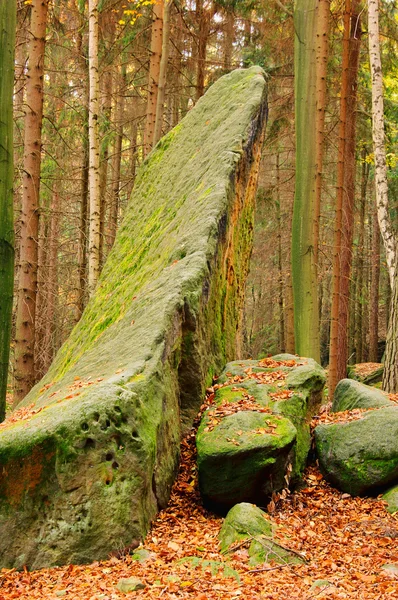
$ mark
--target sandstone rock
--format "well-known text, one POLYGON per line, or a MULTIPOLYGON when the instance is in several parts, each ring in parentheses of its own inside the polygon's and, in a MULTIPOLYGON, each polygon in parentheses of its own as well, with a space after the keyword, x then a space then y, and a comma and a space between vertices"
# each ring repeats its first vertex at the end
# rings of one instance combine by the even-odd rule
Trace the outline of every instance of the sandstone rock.
POLYGON ((353 495, 376 492, 382 488, 398 482, 398 406, 393 406, 370 411, 360 419, 343 423, 320 425, 315 428, 315 437, 316 449, 321 469, 328 481, 343 491, 353 495))
POLYGON ((304 562, 298 555, 280 546, 273 538, 274 527, 266 514, 262 510, 250 503, 241 503, 234 506, 228 513, 225 519, 219 534, 221 552, 225 554, 233 550, 234 546, 247 540, 248 551, 250 557, 249 564, 254 565, 272 561, 284 564, 298 564, 304 562))
POLYGON ((333 397, 332 412, 337 412, 355 409, 362 409, 386 406, 392 406, 393 404, 388 398, 386 394, 376 388, 372 387, 348 378, 340 381, 337 385, 333 397))
POLYGON ((166 506, 178 467, 180 436, 191 424, 214 373, 236 354, 236 343, 252 240, 254 196, 266 113, 266 84, 263 71, 255 66, 247 70, 237 70, 218 80, 179 124, 160 141, 140 168, 131 200, 95 292, 76 328, 59 352, 49 372, 19 407, 31 407, 30 419, 2 425, 0 437, 0 566, 37 568, 59 564, 91 562, 142 540, 159 508, 166 506))

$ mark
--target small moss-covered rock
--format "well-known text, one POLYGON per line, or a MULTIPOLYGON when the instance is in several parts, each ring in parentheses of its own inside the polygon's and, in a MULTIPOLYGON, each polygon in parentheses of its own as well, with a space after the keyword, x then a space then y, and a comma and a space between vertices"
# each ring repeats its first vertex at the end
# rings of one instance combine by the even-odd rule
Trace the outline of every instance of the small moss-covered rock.
POLYGON ((373 385, 382 381, 383 374, 384 370, 384 365, 381 363, 360 363, 353 365, 349 365, 347 371, 347 377, 358 381, 367 385, 373 385))
POLYGON ((64 344, 45 378, 28 395, 20 407, 34 406, 30 419, 1 426, 0 437, 0 567, 35 568, 68 563, 82 563, 105 558, 113 551, 139 545, 159 509, 167 504, 178 467, 181 434, 192 424, 213 374, 237 354, 237 340, 252 242, 255 190, 267 110, 265 77, 260 67, 234 71, 215 82, 182 121, 159 142, 140 167, 132 196, 95 292, 68 341, 64 344))
POLYGON ((396 485, 385 493, 383 496, 383 500, 388 503, 387 504, 387 508, 386 506, 387 511, 393 514, 398 512, 398 485, 396 485))
POLYGON ((393 406, 370 411, 363 418, 349 422, 320 425, 315 428, 315 437, 316 449, 321 469, 328 481, 343 491, 353 495, 376 492, 398 481, 398 407, 393 406))
POLYGON ((338 412, 356 409, 361 409, 374 408, 393 405, 386 394, 379 390, 354 380, 349 378, 339 381, 336 387, 333 398, 332 412, 338 412))
MULTIPOLYGON (((272 357, 259 360, 240 360, 231 362, 227 364, 217 382, 223 386, 216 390, 215 399, 215 404, 221 406, 223 402, 236 403, 248 400, 261 407, 268 406, 271 413, 287 418, 293 424, 296 431, 296 439, 289 455, 288 472, 280 473, 278 477, 273 476, 274 488, 268 486, 269 492, 277 490, 279 485, 284 485, 288 482, 294 485, 299 480, 306 465, 307 459, 311 444, 310 427, 310 420, 320 406, 322 392, 325 382, 325 372, 313 359, 300 358, 289 354, 281 354, 272 357)), ((201 489, 206 490, 205 478, 210 474, 208 469, 204 473, 199 470, 200 480, 202 484, 201 489)), ((253 500, 253 496, 241 497, 234 500, 253 500)), ((218 457, 220 461, 225 459, 218 457)))
POLYGON ((116 588, 123 593, 128 594, 128 593, 140 590, 145 589, 146 584, 136 577, 132 577, 128 578, 123 578, 118 581, 116 588))
POLYGON ((262 510, 250 503, 239 503, 232 508, 228 513, 225 519, 219 534, 221 552, 225 554, 232 550, 237 545, 247 540, 248 550, 250 558, 249 563, 255 565, 267 562, 274 561, 278 563, 299 563, 303 562, 298 556, 281 547, 273 538, 274 528, 269 518, 262 510))
POLYGON ((291 459, 291 451, 296 439, 296 429, 288 419, 270 414, 251 411, 242 411, 226 416, 219 420, 212 416, 212 411, 207 411, 202 421, 197 434, 199 485, 204 502, 217 510, 224 512, 238 502, 249 501, 261 503, 275 491, 282 489, 285 484, 284 478, 287 465, 291 459))

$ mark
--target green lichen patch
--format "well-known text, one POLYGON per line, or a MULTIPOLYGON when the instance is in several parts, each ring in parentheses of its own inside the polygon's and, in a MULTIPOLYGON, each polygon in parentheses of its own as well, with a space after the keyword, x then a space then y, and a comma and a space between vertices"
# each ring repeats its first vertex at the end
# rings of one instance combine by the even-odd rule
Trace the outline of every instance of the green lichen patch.
POLYGON ((3 471, 8 473, 10 491, 19 477, 19 469, 10 469, 22 459, 23 483, 11 499, 8 487, 0 501, 0 567, 28 566, 34 568, 57 564, 97 560, 120 548, 139 545, 158 509, 166 505, 178 467, 180 435, 192 423, 211 375, 236 354, 236 331, 240 324, 245 278, 248 270, 252 239, 255 188, 266 114, 266 84, 263 72, 257 67, 247 70, 237 70, 218 80, 175 129, 159 142, 140 169, 132 197, 95 292, 68 341, 64 344, 45 378, 31 392, 18 408, 34 406, 29 418, 16 423, 8 422, 0 431, 0 458, 3 471), (32 456, 44 467, 32 470, 32 456))

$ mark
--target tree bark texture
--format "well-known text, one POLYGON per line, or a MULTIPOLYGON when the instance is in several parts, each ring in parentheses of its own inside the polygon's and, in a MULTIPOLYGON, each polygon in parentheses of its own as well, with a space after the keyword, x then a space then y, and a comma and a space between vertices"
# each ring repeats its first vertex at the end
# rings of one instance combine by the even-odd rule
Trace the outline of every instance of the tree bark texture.
POLYGON ((375 203, 372 218, 372 241, 371 264, 370 308, 369 325, 369 358, 370 362, 378 362, 378 334, 379 324, 378 320, 379 306, 379 294, 380 272, 380 243, 381 239, 379 226, 377 218, 377 207, 375 203))
POLYGON ((157 101, 158 96, 160 69, 163 35, 163 26, 164 0, 160 0, 153 5, 153 17, 151 35, 150 62, 148 81, 146 121, 144 136, 144 157, 148 154, 152 148, 154 139, 157 101))
POLYGON ((327 93, 327 68, 329 44, 330 0, 318 0, 317 13, 316 56, 316 115, 315 119, 316 135, 316 173, 315 188, 314 211, 314 260, 317 271, 318 269, 319 236, 320 228, 321 202, 322 190, 323 168, 324 143, 325 139, 325 117, 327 93))
POLYGON ((372 131, 375 167, 376 195, 379 225, 384 245, 391 287, 393 289, 396 264, 397 242, 389 214, 388 197, 387 171, 385 145, 383 84, 380 45, 379 18, 379 0, 368 0, 368 20, 369 52, 372 86, 372 131))
POLYGON ((349 46, 348 87, 346 119, 346 134, 344 172, 341 250, 340 261, 340 280, 337 355, 337 381, 346 377, 349 351, 348 346, 348 338, 352 256, 356 170, 356 128, 358 76, 361 38, 361 24, 360 20, 361 2, 357 0, 353 0, 352 4, 349 46))
POLYGON ((162 130, 164 106, 166 86, 166 77, 169 53, 170 23, 170 17, 172 2, 172 0, 165 0, 163 22, 162 45, 160 66, 159 69, 159 77, 158 92, 156 106, 155 124, 154 131, 153 146, 158 142, 162 135, 162 130))
POLYGON ((89 215, 89 237, 88 260, 88 288, 90 297, 95 290, 100 271, 100 181, 99 160, 100 156, 99 137, 99 84, 98 51, 99 46, 98 37, 98 0, 89 0, 89 204, 90 208, 89 215))
POLYGON ((14 230, 13 207, 13 92, 14 78, 14 59, 16 16, 16 1, 10 1, 0 3, 0 158, 0 303, 0 421, 4 420, 5 416, 6 398, 9 358, 10 352, 11 320, 13 300, 14 266, 14 230))
POLYGON ((296 114, 296 182, 292 229, 292 270, 294 301, 295 334, 296 352, 301 355, 311 357, 318 361, 320 360, 318 298, 316 270, 314 255, 314 232, 313 223, 316 163, 315 128, 315 51, 316 29, 316 0, 296 0, 294 17, 295 21, 295 92, 296 114))
POLYGON ((26 85, 26 101, 24 149, 23 190, 22 199, 20 256, 15 348, 15 363, 14 376, 15 380, 14 401, 19 402, 29 391, 35 382, 34 353, 37 285, 40 177, 42 136, 44 56, 48 0, 32 0, 26 85))
POLYGON ((345 0, 343 41, 342 72, 339 134, 338 153, 336 199, 333 252, 332 293, 329 360, 328 381, 329 395, 332 399, 339 378, 338 367, 338 356, 340 349, 338 345, 339 339, 339 329, 341 325, 339 321, 340 302, 341 266, 343 208, 346 192, 344 186, 345 164, 346 158, 347 112, 349 69, 349 48, 350 26, 351 0, 345 0))

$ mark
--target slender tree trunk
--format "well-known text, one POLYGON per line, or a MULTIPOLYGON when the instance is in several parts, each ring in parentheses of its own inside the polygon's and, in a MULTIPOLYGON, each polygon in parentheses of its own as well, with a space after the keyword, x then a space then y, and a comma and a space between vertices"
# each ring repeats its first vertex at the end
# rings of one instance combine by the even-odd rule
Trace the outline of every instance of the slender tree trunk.
POLYGON ((336 207, 333 252, 332 297, 330 335, 330 344, 328 378, 329 395, 332 399, 339 378, 338 367, 338 355, 340 351, 338 345, 340 324, 339 320, 341 285, 341 266, 340 261, 341 257, 342 241, 343 206, 345 193, 344 182, 346 151, 347 99, 348 99, 349 61, 350 18, 351 8, 351 0, 345 0, 343 41, 342 74, 340 109, 340 117, 337 174, 336 207))
POLYGON ((350 293, 354 215, 356 168, 356 133, 357 97, 359 62, 361 39, 361 24, 360 20, 361 2, 357 0, 353 0, 352 7, 349 48, 348 89, 346 123, 346 134, 344 176, 344 186, 342 224, 342 236, 340 262, 339 323, 337 348, 337 382, 346 376, 349 351, 348 343, 350 293))
POLYGON ((370 335, 369 340, 369 360, 372 362, 378 362, 378 332, 379 294, 380 272, 380 231, 377 218, 377 207, 375 203, 372 218, 372 230, 371 275, 370 298, 370 316, 369 331, 370 335))
POLYGON ((372 82, 372 128, 375 163, 376 198, 377 202, 379 226, 384 245, 392 293, 389 322, 386 344, 385 364, 383 378, 383 389, 389 392, 398 392, 398 288, 396 263, 397 255, 397 239, 389 216, 388 201, 387 167, 386 162, 384 124, 384 109, 382 71, 380 49, 379 18, 379 5, 378 0, 368 0, 368 16, 369 52, 372 82))
POLYGON ((389 214, 388 201, 387 167, 386 162, 384 124, 384 110, 383 89, 382 70, 380 50, 379 16, 379 0, 368 0, 368 19, 369 53, 372 83, 372 123, 373 145, 375 165, 376 197, 380 230, 383 240, 391 287, 393 289, 396 263, 397 241, 389 214))
POLYGON ((105 224, 107 208, 108 171, 109 155, 109 149, 110 127, 112 115, 112 74, 109 67, 104 74, 104 94, 102 110, 102 119, 103 123, 102 132, 102 145, 100 153, 100 168, 99 187, 100 209, 100 238, 99 242, 100 268, 101 269, 105 260, 105 224))
POLYGON ((278 280, 279 286, 278 293, 279 315, 279 349, 281 352, 285 352, 285 327, 284 304, 284 287, 283 283, 284 279, 283 275, 282 256, 282 222, 281 211, 280 188, 280 156, 278 151, 276 157, 276 192, 277 196, 276 201, 276 212, 278 231, 277 229, 278 247, 278 280))
POLYGON ((162 133, 163 115, 165 97, 166 85, 166 79, 169 51, 170 25, 170 15, 172 3, 172 0, 165 0, 164 11, 162 45, 160 66, 158 91, 156 107, 156 112, 154 132, 153 145, 157 143, 161 137, 162 133))
POLYGON ((316 0, 296 0, 295 9, 295 92, 296 114, 296 182, 292 229, 292 266, 296 352, 302 356, 308 356, 320 361, 318 298, 316 271, 314 257, 314 230, 313 225, 316 159, 315 132, 315 72, 316 0))
POLYGON ((196 101, 204 94, 206 69, 206 63, 207 45, 209 36, 211 17, 213 11, 213 7, 207 11, 202 0, 197 0, 196 7, 196 15, 198 23, 198 47, 197 58, 198 62, 197 64, 196 87, 196 101))
POLYGON ((24 152, 23 194, 22 201, 20 260, 15 349, 15 383, 14 402, 19 402, 29 391, 35 382, 34 359, 35 325, 36 309, 39 215, 39 198, 41 155, 41 137, 42 129, 44 56, 48 0, 32 0, 27 81, 26 88, 26 102, 24 152))
POLYGON ((116 135, 113 156, 113 172, 112 193, 111 208, 109 228, 109 250, 112 246, 116 236, 120 198, 120 181, 121 161, 123 134, 123 123, 124 101, 124 97, 126 81, 126 72, 124 67, 123 72, 120 78, 120 83, 116 101, 116 135))
POLYGON ((95 290, 99 275, 100 269, 100 184, 99 161, 100 152, 99 145, 99 85, 98 52, 99 45, 98 40, 98 0, 89 0, 89 193, 90 207, 89 230, 88 269, 88 283, 89 295, 91 296, 95 290))
POLYGON ((330 0, 318 0, 317 13, 316 56, 316 115, 315 119, 316 135, 316 173, 315 188, 314 211, 314 261, 318 272, 319 233, 320 229, 321 202, 323 171, 323 163, 325 132, 325 119, 327 88, 327 68, 329 45, 330 0))
POLYGON ((361 187, 359 229, 358 242, 357 265, 356 290, 357 303, 356 318, 356 362, 359 363, 363 361, 363 331, 364 309, 364 254, 365 232, 365 214, 367 191, 367 187, 369 175, 369 165, 365 160, 367 152, 365 147, 362 153, 362 164, 361 187))
POLYGON ((151 49, 150 64, 148 80, 147 111, 146 109, 146 122, 144 134, 144 155, 146 156, 153 147, 153 143, 155 130, 156 110, 158 94, 160 70, 160 66, 162 50, 163 28, 164 0, 160 0, 153 5, 153 16, 151 38, 151 49))
POLYGON ((286 352, 294 354, 295 350, 294 325, 294 308, 293 297, 292 280, 289 272, 286 282, 285 286, 286 306, 286 352))
POLYGON ((4 421, 5 415, 7 383, 10 348, 11 322, 13 299, 14 265, 13 178, 13 108, 14 60, 16 17, 16 2, 8 1, 0 4, 0 105, 0 252, 0 421, 4 421))
POLYGON ((235 24, 235 20, 234 13, 229 8, 226 12, 225 26, 224 39, 224 52, 223 65, 225 71, 230 71, 232 66, 232 57, 233 45, 235 34, 234 26, 235 24))

